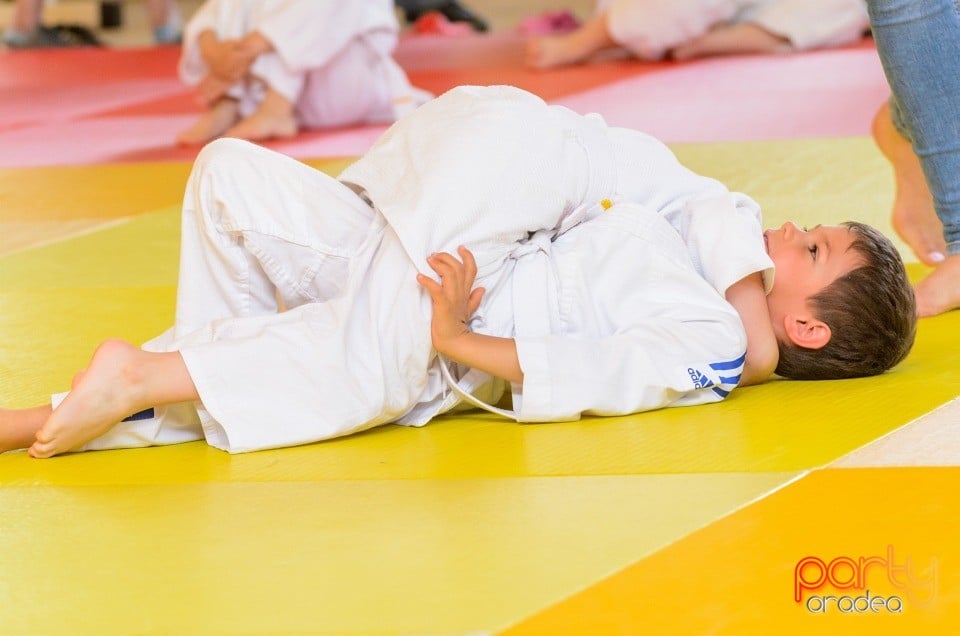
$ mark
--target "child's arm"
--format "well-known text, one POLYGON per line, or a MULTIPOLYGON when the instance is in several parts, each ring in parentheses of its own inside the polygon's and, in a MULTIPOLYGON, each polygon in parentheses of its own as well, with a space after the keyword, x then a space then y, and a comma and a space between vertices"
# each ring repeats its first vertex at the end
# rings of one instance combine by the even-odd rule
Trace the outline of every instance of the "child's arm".
POLYGON ((746 360, 739 385, 743 386, 761 383, 767 380, 775 371, 779 358, 779 352, 769 313, 762 277, 758 271, 729 286, 726 292, 726 300, 736 309, 744 325, 747 336, 746 360))
POLYGON ((515 383, 523 383, 524 374, 520 366, 516 345, 513 339, 482 335, 471 332, 467 324, 470 317, 477 309, 485 292, 483 288, 472 289, 477 270, 473 254, 463 246, 457 249, 462 262, 448 253, 436 253, 427 259, 428 264, 441 278, 440 284, 424 274, 418 274, 417 279, 430 295, 433 303, 431 334, 433 344, 437 351, 454 361, 515 383))
POLYGON ((238 81, 246 75, 254 61, 260 54, 270 51, 273 47, 269 41, 256 31, 252 32, 240 40, 219 40, 214 30, 205 30, 198 36, 198 45, 203 59, 210 69, 210 73, 219 78, 232 82, 238 81))

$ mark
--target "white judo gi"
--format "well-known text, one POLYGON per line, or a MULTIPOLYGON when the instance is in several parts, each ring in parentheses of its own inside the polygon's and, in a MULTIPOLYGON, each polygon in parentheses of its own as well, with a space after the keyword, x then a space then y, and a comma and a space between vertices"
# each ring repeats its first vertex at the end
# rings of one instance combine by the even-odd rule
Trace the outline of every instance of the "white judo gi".
POLYGON ((198 84, 209 72, 199 50, 198 39, 202 32, 212 30, 221 39, 239 39, 257 30, 272 43, 275 50, 259 56, 252 65, 251 74, 255 79, 241 82, 230 89, 228 95, 237 99, 241 116, 246 117, 255 111, 269 86, 295 104, 298 121, 305 127, 329 127, 360 123, 390 123, 428 99, 430 95, 411 86, 404 72, 391 55, 397 43, 398 26, 392 0, 367 0, 352 2, 329 0, 207 0, 196 12, 185 28, 183 50, 179 66, 181 79, 190 86, 198 84))
MULTIPOLYGON (((167 443, 205 436, 211 445, 233 452, 300 444, 343 435, 388 422, 418 426, 461 403, 460 395, 445 383, 430 337, 431 300, 415 281, 417 271, 432 274, 424 260, 431 253, 465 244, 478 258, 478 283, 488 290, 470 325, 475 332, 515 338, 525 381, 512 387, 515 419, 529 422, 577 419, 582 413, 608 415, 718 401, 738 384, 747 340, 736 311, 722 297, 728 286, 745 275, 773 267, 764 249, 756 203, 684 168, 664 145, 643 133, 607 127, 598 116, 581 116, 518 89, 462 87, 445 94, 394 125, 365 156, 334 180, 291 159, 241 141, 221 140, 208 145, 198 158, 185 197, 176 327, 144 348, 181 351, 202 402, 158 409, 153 418, 126 422, 87 445, 87 449, 167 443)), ((453 364, 459 390, 493 402, 505 388, 504 381, 453 364)))
POLYGON ((870 28, 865 2, 861 0, 669 0, 599 0, 597 11, 607 11, 607 31, 614 41, 640 59, 654 60, 664 57, 669 50, 703 35, 713 27, 720 24, 754 23, 775 34, 788 40, 793 50, 803 50, 840 45, 856 41, 870 28))

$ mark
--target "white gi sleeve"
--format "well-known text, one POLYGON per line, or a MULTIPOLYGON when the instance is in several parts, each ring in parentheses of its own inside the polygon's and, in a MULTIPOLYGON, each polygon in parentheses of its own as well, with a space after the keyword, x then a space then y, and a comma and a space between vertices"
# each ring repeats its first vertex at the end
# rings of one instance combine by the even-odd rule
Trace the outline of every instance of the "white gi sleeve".
POLYGON ((730 192, 688 201, 682 208, 666 215, 668 222, 679 231, 697 271, 723 296, 730 285, 755 272, 761 272, 767 293, 772 288, 774 264, 766 252, 759 205, 744 194, 730 192))
MULTIPOLYGON (((524 378, 522 386, 514 385, 514 408, 518 421, 549 421, 577 419, 581 414, 620 415, 659 408, 720 401, 739 383, 746 347, 745 331, 735 310, 696 272, 679 235, 658 212, 642 206, 625 204, 615 206, 602 216, 573 229, 554 243, 551 257, 559 289, 555 305, 558 317, 545 332, 526 331, 524 325, 537 323, 518 314, 515 341, 524 378)), ((542 312, 535 285, 514 275, 515 312, 542 312)))
POLYGON ((658 211, 682 237, 697 271, 722 295, 730 285, 753 272, 763 272, 768 292, 772 283, 773 265, 765 251, 759 204, 745 195, 731 192, 719 181, 698 174, 681 164, 671 150, 659 140, 638 131, 610 127, 608 134, 613 149, 617 172, 617 199, 639 204, 658 211))
POLYGON ((737 385, 744 363, 743 354, 730 358, 729 354, 711 358, 705 356, 705 352, 716 347, 715 337, 730 343, 732 333, 728 323, 684 322, 669 320, 652 320, 634 330, 597 339, 576 339, 560 336, 515 340, 524 376, 522 393, 513 394, 517 421, 540 422, 574 420, 585 414, 606 416, 630 414, 670 406, 681 406, 720 401, 737 385))
POLYGON ((795 50, 800 50, 836 46, 856 41, 862 37, 870 26, 865 2, 861 0, 775 0, 757 3, 749 10, 744 12, 736 21, 755 23, 773 33, 788 39, 795 50))
POLYGON ((252 20, 251 30, 257 30, 269 40, 291 71, 307 70, 325 65, 342 50, 350 41, 364 33, 375 31, 398 33, 399 29, 391 0, 365 0, 361 2, 344 2, 337 0, 265 0, 264 6, 252 20))

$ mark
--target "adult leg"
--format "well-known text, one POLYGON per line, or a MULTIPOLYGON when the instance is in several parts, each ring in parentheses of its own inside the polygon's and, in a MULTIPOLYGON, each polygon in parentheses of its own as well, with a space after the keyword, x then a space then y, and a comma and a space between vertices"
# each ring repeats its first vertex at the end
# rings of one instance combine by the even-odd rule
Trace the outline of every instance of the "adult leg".
POLYGON ((894 168, 895 194, 892 216, 893 228, 910 247, 921 261, 933 267, 944 260, 946 247, 943 237, 943 227, 933 207, 933 200, 919 159, 914 152, 911 144, 894 122, 893 112, 896 107, 895 103, 886 102, 879 109, 872 122, 872 135, 879 148, 894 168))
MULTIPOLYGON (((931 275, 916 287, 920 315, 931 315, 960 307, 960 171, 960 11, 955 0, 868 0, 868 9, 878 51, 903 121, 904 130, 922 167, 932 198, 934 210, 943 226, 946 256, 931 275)), ((898 172, 908 169, 905 164, 894 163, 894 169, 898 172)), ((916 251, 929 251, 929 246, 911 245, 916 251)), ((921 211, 921 224, 930 224, 921 211)))

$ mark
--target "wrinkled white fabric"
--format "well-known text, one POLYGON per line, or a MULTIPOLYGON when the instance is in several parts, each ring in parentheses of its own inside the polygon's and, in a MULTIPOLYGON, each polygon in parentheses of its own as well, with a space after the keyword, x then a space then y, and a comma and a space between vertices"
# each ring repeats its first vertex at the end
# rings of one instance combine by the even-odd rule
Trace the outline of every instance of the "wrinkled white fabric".
POLYGON ((864 0, 669 0, 600 0, 597 11, 606 11, 607 30, 613 40, 639 58, 651 60, 662 58, 673 48, 699 37, 715 26, 722 24, 754 23, 787 40, 793 50, 802 50, 839 45, 856 41, 869 29, 869 23, 864 0))
POLYGON ((220 40, 241 39, 252 31, 258 31, 272 43, 275 50, 257 57, 251 69, 253 78, 233 86, 228 94, 239 101, 240 114, 247 117, 257 109, 268 85, 294 104, 300 124, 309 127, 329 127, 360 123, 390 123, 428 99, 430 95, 411 86, 404 72, 392 57, 397 41, 398 26, 392 2, 388 0, 365 0, 361 2, 339 2, 335 0, 207 0, 194 14, 184 31, 183 53, 179 65, 181 78, 189 85, 197 85, 209 72, 200 52, 197 39, 205 31, 214 31, 220 40))

